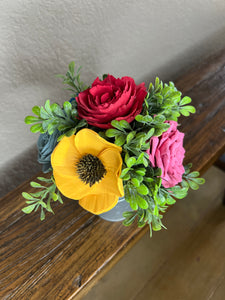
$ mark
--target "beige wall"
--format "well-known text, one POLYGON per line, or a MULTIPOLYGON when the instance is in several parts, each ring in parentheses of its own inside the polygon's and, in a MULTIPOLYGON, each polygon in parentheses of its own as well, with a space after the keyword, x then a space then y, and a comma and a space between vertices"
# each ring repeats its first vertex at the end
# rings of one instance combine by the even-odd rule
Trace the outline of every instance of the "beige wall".
POLYGON ((1 138, 0 155, 0 187, 2 194, 18 184, 41 168, 36 164, 36 149, 35 144, 38 136, 29 132, 29 126, 24 124, 24 117, 31 113, 31 108, 36 104, 41 105, 47 99, 61 103, 69 98, 69 93, 63 90, 59 79, 55 79, 53 75, 65 72, 68 64, 72 59, 83 66, 83 78, 88 84, 98 75, 109 72, 115 76, 129 75, 135 78, 136 82, 151 80, 157 75, 164 79, 174 79, 189 67, 216 50, 225 46, 225 0, 123 0, 63 0, 0 0, 0 72, 1 76, 0 87, 1 98, 0 115, 0 134, 1 138))

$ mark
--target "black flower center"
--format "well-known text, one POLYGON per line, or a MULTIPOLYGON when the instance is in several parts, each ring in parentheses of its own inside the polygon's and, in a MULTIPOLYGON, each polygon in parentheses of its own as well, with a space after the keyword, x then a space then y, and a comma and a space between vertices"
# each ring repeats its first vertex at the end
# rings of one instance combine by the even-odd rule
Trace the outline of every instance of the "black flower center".
POLYGON ((79 161, 76 165, 78 174, 80 179, 86 184, 89 184, 91 188, 91 186, 102 179, 106 173, 106 170, 103 164, 99 158, 90 154, 85 154, 79 161))

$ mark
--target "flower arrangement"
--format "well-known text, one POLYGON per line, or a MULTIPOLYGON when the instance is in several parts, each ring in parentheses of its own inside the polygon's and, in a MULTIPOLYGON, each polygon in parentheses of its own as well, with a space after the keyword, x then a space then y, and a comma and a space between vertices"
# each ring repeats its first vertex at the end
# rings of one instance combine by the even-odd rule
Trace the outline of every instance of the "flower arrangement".
POLYGON ((58 75, 73 93, 70 101, 65 101, 62 106, 47 100, 44 106, 34 106, 32 110, 36 116, 28 116, 24 119, 26 124, 32 124, 31 131, 35 133, 40 132, 38 143, 38 160, 43 166, 43 172, 51 174, 48 178, 38 177, 39 182, 30 182, 31 186, 39 190, 34 193, 22 193, 28 205, 22 209, 25 214, 41 209, 41 220, 45 219, 45 211, 54 213, 51 206, 54 201, 63 202, 61 194, 71 199, 78 200, 80 205, 89 212, 98 215, 108 211, 115 207, 119 198, 124 196, 132 210, 123 213, 124 218, 123 225, 128 226, 136 220, 139 227, 149 224, 150 233, 164 227, 161 220, 168 206, 187 195, 189 188, 198 189, 199 185, 204 183, 204 179, 198 178, 199 172, 190 172, 191 164, 183 167, 183 162, 185 151, 183 147, 184 133, 179 132, 177 120, 180 115, 187 116, 195 112, 195 108, 189 104, 192 100, 188 97, 182 97, 182 93, 178 91, 172 82, 164 84, 158 78, 146 88, 144 83, 137 85, 131 77, 116 78, 111 75, 103 75, 102 79, 96 78, 91 86, 87 87, 80 80, 80 68, 76 71, 74 62, 70 62, 66 75, 58 75))

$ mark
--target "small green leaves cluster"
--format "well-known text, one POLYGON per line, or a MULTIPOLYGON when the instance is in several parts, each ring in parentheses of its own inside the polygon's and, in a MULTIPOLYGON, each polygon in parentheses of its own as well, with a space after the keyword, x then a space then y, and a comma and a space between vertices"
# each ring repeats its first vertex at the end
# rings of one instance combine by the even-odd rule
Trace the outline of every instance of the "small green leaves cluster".
POLYGON ((47 100, 44 106, 34 106, 31 111, 37 116, 28 116, 24 119, 26 124, 33 124, 30 129, 33 133, 39 132, 42 133, 48 132, 50 135, 57 130, 63 134, 57 139, 60 140, 64 135, 69 136, 75 133, 78 128, 86 127, 86 120, 78 120, 78 115, 77 110, 73 101, 73 105, 68 101, 63 102, 63 107, 56 103, 50 104, 50 100, 47 100))
POLYGON ((82 67, 79 67, 75 73, 75 62, 73 61, 69 63, 68 70, 65 76, 61 74, 57 75, 56 76, 63 79, 63 84, 71 86, 69 88, 65 88, 68 90, 72 92, 73 92, 72 97, 76 97, 77 95, 78 94, 84 90, 88 88, 87 87, 80 79, 80 71, 82 67))
POLYGON ((170 196, 160 191, 161 183, 161 170, 151 168, 149 164, 149 158, 146 150, 150 148, 150 143, 149 141, 152 136, 158 136, 160 135, 169 128, 169 124, 165 123, 166 119, 165 116, 161 115, 152 117, 146 114, 147 115, 137 115, 134 121, 130 124, 124 120, 119 121, 115 120, 111 122, 113 128, 109 129, 105 132, 106 137, 113 141, 117 145, 122 147, 123 169, 122 167, 121 178, 123 181, 125 196, 126 201, 129 203, 133 211, 125 213, 124 225, 128 226, 137 218, 138 227, 142 227, 147 223, 150 227, 150 233, 152 230, 159 230, 163 225, 161 221, 162 216, 161 213, 165 212, 166 204, 171 204, 170 196))
POLYGON ((191 172, 192 163, 191 165, 191 163, 185 166, 185 172, 183 176, 184 181, 183 179, 182 185, 183 187, 187 186, 194 190, 196 190, 200 187, 198 186, 201 185, 205 183, 205 179, 203 178, 199 178, 200 174, 198 171, 195 171, 191 172))
MULTIPOLYGON (((182 199, 187 196, 189 188, 196 190, 200 185, 204 184, 205 180, 203 178, 199 178, 199 172, 195 171, 190 173, 191 164, 185 167, 185 171, 182 182, 180 184, 170 188, 166 188, 161 185, 160 169, 155 169, 147 168, 146 173, 152 172, 151 173, 150 177, 144 177, 142 183, 145 187, 143 191, 139 191, 134 189, 131 185, 126 185, 125 190, 125 199, 129 202, 131 207, 133 211, 126 212, 123 214, 126 219, 122 222, 126 226, 130 226, 136 219, 138 227, 142 227, 148 224, 150 229, 150 237, 152 234, 152 230, 155 231, 161 230, 162 226, 164 229, 165 227, 162 223, 163 214, 166 210, 169 205, 175 204, 177 199, 182 199), (137 193, 142 193, 141 198, 144 198, 145 202, 144 204, 143 199, 140 202, 140 194, 137 193)), ((134 180, 131 181, 134 183, 134 180)))
POLYGON ((186 96, 182 98, 182 93, 177 90, 173 82, 169 82, 169 84, 165 84, 157 77, 155 81, 155 85, 150 83, 147 96, 145 100, 146 110, 152 115, 156 114, 161 116, 161 114, 165 116, 167 120, 173 120, 177 121, 177 120, 180 115, 187 116, 191 113, 195 113, 195 108, 190 105, 186 105, 191 102, 191 98, 186 96))
POLYGON ((22 210, 24 213, 29 214, 33 211, 37 211, 40 207, 41 212, 40 217, 41 221, 45 219, 45 211, 46 211, 50 212, 54 214, 54 213, 51 206, 53 200, 53 202, 59 201, 62 205, 63 201, 52 176, 50 179, 42 177, 37 177, 38 180, 46 184, 47 186, 44 185, 34 181, 30 182, 31 187, 39 189, 39 191, 32 193, 23 192, 22 195, 26 200, 26 204, 28 204, 28 206, 24 207, 22 210))

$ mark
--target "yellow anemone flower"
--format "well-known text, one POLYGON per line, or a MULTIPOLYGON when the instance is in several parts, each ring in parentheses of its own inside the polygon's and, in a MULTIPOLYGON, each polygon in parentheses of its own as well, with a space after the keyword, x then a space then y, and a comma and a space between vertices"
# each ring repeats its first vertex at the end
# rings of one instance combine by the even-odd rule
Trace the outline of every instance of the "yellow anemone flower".
POLYGON ((75 135, 68 137, 64 137, 55 148, 51 156, 51 163, 56 184, 61 193, 67 197, 75 200, 79 200, 79 204, 85 209, 95 214, 100 214, 113 208, 118 203, 118 198, 124 195, 122 179, 120 177, 122 165, 122 159, 120 154, 122 150, 121 147, 111 143, 102 138, 95 132, 89 129, 82 129, 75 135))

